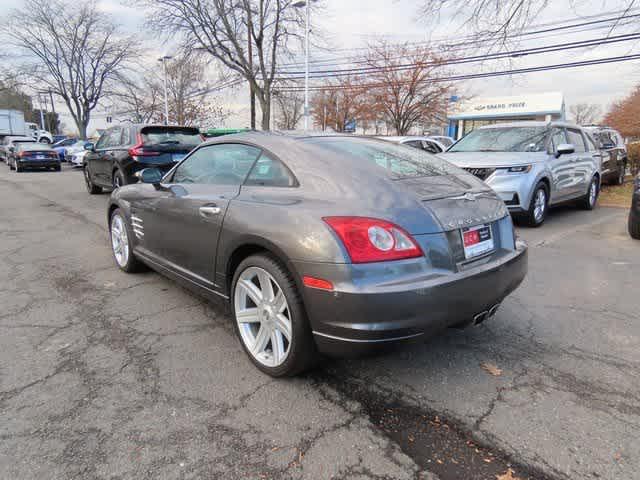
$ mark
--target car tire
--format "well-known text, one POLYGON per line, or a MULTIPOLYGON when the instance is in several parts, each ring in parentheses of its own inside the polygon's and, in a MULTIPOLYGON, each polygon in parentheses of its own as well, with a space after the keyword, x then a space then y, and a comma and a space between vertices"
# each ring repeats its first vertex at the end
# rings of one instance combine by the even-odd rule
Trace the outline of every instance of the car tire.
POLYGON ((596 207, 600 189, 600 185, 599 178, 596 174, 592 178, 586 195, 580 199, 579 204, 580 207, 585 210, 592 210, 596 207))
POLYGON ((122 270, 128 273, 135 273, 144 270, 144 265, 135 256, 133 252, 133 244, 132 240, 134 233, 128 223, 123 211, 117 207, 111 214, 109 225, 109 235, 111 240, 112 252, 117 266, 122 270))
POLYGON ((48 138, 44 137, 39 140, 39 143, 45 144, 49 144, 51 143, 48 138))
POLYGON ((91 175, 89 169, 87 165, 85 165, 83 171, 85 182, 86 187, 89 194, 93 195, 97 194, 102 193, 102 188, 94 184, 91 178, 91 175))
POLYGON ((623 185, 626 171, 626 164, 623 164, 617 173, 617 175, 613 182, 614 185, 623 185))
POLYGON ((628 222, 628 231, 630 235, 633 239, 640 240, 640 216, 635 215, 630 212, 628 222))
POLYGON ((61 165, 59 165, 55 167, 54 170, 58 172, 60 172, 62 168, 61 165))
POLYGON ((535 228, 540 227, 546 219, 549 203, 549 190, 546 184, 541 181, 536 186, 533 193, 528 210, 524 216, 524 220, 527 226, 535 228))
POLYGON ((120 169, 118 169, 114 171, 112 179, 113 188, 114 190, 120 187, 124 186, 128 184, 126 177, 120 169))
POLYGON ((9 162, 7 162, 7 164, 10 170, 14 170, 14 168, 13 164, 12 164, 9 162))
MULTIPOLYGON (((256 367, 263 372, 273 377, 294 376, 312 367, 318 359, 317 350, 300 293, 291 274, 279 260, 268 254, 259 254, 248 257, 240 263, 233 275, 230 304, 236 332, 245 352, 256 367), (257 284, 262 285, 262 279, 266 273, 271 290, 259 298, 263 299, 269 295, 273 297, 257 303, 250 297, 249 290, 242 287, 242 283, 251 282, 250 278, 255 273, 260 280, 257 284), (261 321, 239 321, 239 316, 253 308, 260 309, 262 313, 256 313, 255 318, 261 321), (264 347, 253 353, 264 328, 270 339, 264 341, 264 347), (283 331, 282 325, 287 325, 289 341, 283 331), (281 307, 282 301, 277 292, 283 293, 285 307, 281 307), (274 340, 279 345, 276 349, 273 345, 274 340), (277 356, 284 356, 286 358, 277 360, 277 356), (280 350, 280 355, 276 354, 276 350, 280 350)), ((252 282, 254 286, 259 292, 264 292, 261 287, 252 282)), ((250 295, 257 295, 255 291, 250 295)))

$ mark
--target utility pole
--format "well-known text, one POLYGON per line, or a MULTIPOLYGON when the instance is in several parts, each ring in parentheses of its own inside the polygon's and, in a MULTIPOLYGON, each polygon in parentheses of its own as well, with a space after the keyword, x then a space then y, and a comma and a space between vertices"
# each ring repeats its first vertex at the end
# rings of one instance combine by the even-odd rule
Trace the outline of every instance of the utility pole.
POLYGON ((310 33, 309 29, 310 15, 310 6, 311 0, 307 0, 306 5, 306 17, 305 21, 306 25, 305 32, 305 92, 304 115, 305 119, 304 124, 304 128, 306 132, 309 127, 309 39, 310 33))
POLYGON ((53 134, 57 134, 57 120, 54 102, 53 100, 52 91, 50 88, 48 91, 51 103, 52 109, 52 118, 51 122, 52 124, 52 128, 51 133, 53 134))
POLYGON ((167 83, 167 78, 166 61, 173 57, 165 55, 157 60, 162 62, 163 66, 164 78, 164 96, 165 118, 165 125, 169 124, 168 96, 167 83))
POLYGON ((44 120, 43 105, 42 98, 42 94, 39 93, 38 96, 40 107, 40 125, 42 130, 45 130, 44 120))
MULTIPOLYGON (((255 92, 253 87, 251 83, 249 83, 250 91, 250 126, 252 130, 256 130, 256 105, 255 92)), ((252 32, 252 23, 247 21, 248 25, 248 57, 249 67, 252 73, 253 71, 253 65, 252 32)))

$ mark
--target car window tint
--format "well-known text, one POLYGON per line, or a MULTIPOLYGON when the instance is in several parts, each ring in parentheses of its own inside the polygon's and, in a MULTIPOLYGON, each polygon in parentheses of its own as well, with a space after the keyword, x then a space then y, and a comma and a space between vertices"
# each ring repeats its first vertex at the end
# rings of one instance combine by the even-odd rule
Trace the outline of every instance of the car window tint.
POLYGON ((258 160, 253 167, 246 180, 245 185, 283 187, 290 187, 295 186, 296 182, 294 178, 287 168, 278 160, 272 158, 263 152, 258 160))
POLYGON ((429 141, 423 141, 423 149, 430 153, 436 154, 442 152, 442 150, 436 143, 429 141))
POLYGON ((202 147, 194 152, 177 167, 173 177, 173 183, 188 183, 230 185, 241 185, 245 179, 249 171, 260 153, 260 149, 250 146, 238 144, 222 144, 202 147))
MULTIPOLYGON (((104 132, 96 144, 96 148, 100 149, 109 148, 114 146, 115 138, 114 138, 116 134, 114 129, 109 129, 104 132)), ((117 135, 119 136, 120 131, 117 135)))
POLYGON ((410 146, 415 148, 419 148, 422 149, 422 145, 420 141, 418 140, 413 140, 405 142, 404 141, 404 145, 410 146))
POLYGON ((576 153, 580 153, 585 152, 585 144, 582 136, 580 132, 576 130, 571 129, 567 129, 567 133, 569 141, 569 143, 573 144, 576 153))

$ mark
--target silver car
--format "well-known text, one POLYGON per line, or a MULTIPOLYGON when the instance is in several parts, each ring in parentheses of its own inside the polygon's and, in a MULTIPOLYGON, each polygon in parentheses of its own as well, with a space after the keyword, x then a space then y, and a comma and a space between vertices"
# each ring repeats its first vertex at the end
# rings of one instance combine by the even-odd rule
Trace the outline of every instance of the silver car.
POLYGON ((153 167, 138 172, 141 183, 123 186, 112 192, 107 215, 116 265, 130 273, 145 264, 209 298, 229 303, 236 332, 247 354, 258 368, 273 376, 292 375, 312 365, 316 353, 349 355, 411 338, 423 338, 449 326, 481 323, 493 315, 504 298, 522 282, 527 270, 527 245, 516 240, 512 223, 503 202, 479 179, 426 152, 378 140, 355 137, 289 136, 255 133, 225 136, 200 145, 166 174, 153 167))
POLYGON ((545 221, 549 205, 570 201, 578 201, 582 207, 589 210, 595 208, 600 188, 601 156, 592 139, 579 126, 562 122, 519 122, 485 126, 472 131, 443 154, 443 158, 473 174, 489 185, 505 203, 512 214, 523 217, 530 226, 538 227, 545 221))

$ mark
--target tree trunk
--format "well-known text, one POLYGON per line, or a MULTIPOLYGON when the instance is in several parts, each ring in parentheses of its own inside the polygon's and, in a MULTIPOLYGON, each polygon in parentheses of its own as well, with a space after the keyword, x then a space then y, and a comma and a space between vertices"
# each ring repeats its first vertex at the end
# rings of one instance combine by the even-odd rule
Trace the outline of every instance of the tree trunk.
POLYGON ((262 115, 261 123, 261 127, 263 131, 270 131, 271 102, 271 96, 269 92, 263 92, 263 94, 258 97, 260 103, 262 115))

